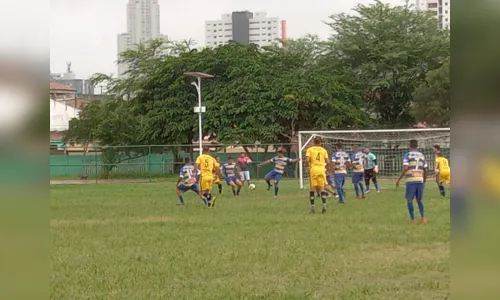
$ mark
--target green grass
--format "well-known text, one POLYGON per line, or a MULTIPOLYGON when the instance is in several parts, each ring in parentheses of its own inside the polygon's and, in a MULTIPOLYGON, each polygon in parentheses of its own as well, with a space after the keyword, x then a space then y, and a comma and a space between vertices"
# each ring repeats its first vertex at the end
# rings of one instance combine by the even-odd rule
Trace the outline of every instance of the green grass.
POLYGON ((308 192, 299 189, 296 182, 286 181, 281 183, 280 198, 274 199, 266 190, 263 182, 258 182, 256 191, 244 190, 240 198, 234 198, 226 189, 213 210, 203 207, 202 202, 191 193, 186 193, 186 207, 175 206, 177 200, 172 183, 116 184, 51 186, 52 217, 50 226, 52 238, 51 266, 51 299, 252 299, 445 299, 448 294, 450 274, 449 227, 449 199, 441 199, 434 184, 428 183, 425 201, 428 224, 412 226, 408 224, 403 187, 395 189, 392 182, 385 184, 381 193, 371 194, 364 200, 354 200, 352 189, 348 189, 348 203, 342 206, 330 197, 327 214, 308 215, 308 192))

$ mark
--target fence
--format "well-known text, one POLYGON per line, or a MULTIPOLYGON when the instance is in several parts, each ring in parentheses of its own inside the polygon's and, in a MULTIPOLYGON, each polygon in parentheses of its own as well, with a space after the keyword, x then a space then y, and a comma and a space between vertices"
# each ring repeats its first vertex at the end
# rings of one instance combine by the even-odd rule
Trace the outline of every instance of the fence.
MULTIPOLYGON (((89 147, 86 153, 67 148, 59 154, 51 154, 50 159, 50 179, 71 180, 84 178, 91 179, 128 179, 177 178, 180 168, 184 163, 184 158, 191 158, 194 162, 199 154, 198 147, 188 145, 150 145, 146 146, 124 146, 102 147, 89 147)), ((236 146, 218 145, 211 145, 211 155, 220 157, 221 161, 225 162, 230 157, 237 159, 244 151, 254 162, 249 166, 252 178, 261 178, 272 169, 273 165, 267 165, 258 169, 257 164, 273 157, 277 148, 282 147, 290 158, 295 158, 297 154, 292 144, 274 145, 240 145, 236 146)), ((294 164, 286 169, 286 177, 296 178, 297 169, 294 164)))
MULTIPOLYGON (((148 146, 125 146, 103 147, 90 147, 85 154, 74 149, 67 148, 59 154, 51 154, 50 159, 50 177, 54 180, 78 180, 83 178, 99 180, 120 179, 156 179, 175 180, 181 167, 184 163, 184 159, 190 157, 194 162, 198 155, 198 148, 190 145, 177 145, 165 146, 152 145, 148 146)), ((257 164, 275 156, 275 152, 279 147, 283 148, 287 156, 297 158, 297 146, 292 144, 270 145, 240 145, 236 146, 216 145, 211 145, 211 155, 220 157, 223 163, 230 157, 237 158, 244 152, 254 161, 250 166, 251 177, 255 179, 263 178, 274 166, 270 164, 257 169, 257 164)), ((381 171, 381 176, 397 176, 401 170, 403 149, 401 153, 389 155, 377 154, 381 171)), ((298 178, 298 164, 292 164, 285 170, 285 178, 298 178)), ((434 162, 429 160, 429 169, 434 169, 434 162)), ((449 154, 449 149, 442 149, 445 155, 449 154)))

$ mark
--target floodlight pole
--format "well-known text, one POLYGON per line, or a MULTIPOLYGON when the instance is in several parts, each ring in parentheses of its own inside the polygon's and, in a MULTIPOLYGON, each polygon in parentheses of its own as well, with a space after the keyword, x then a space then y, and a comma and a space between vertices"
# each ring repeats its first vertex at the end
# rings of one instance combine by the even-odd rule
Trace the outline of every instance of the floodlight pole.
POLYGON ((202 105, 201 82, 201 77, 197 76, 197 83, 193 82, 193 84, 196 88, 198 97, 198 119, 199 139, 199 155, 202 155, 202 144, 203 140, 202 121, 202 105))
POLYGON ((199 137, 199 154, 201 155, 203 151, 202 149, 203 147, 203 137, 202 118, 202 114, 206 108, 202 106, 201 78, 211 78, 215 77, 213 75, 197 72, 186 72, 185 75, 196 77, 196 81, 191 83, 196 89, 198 97, 198 106, 194 108, 195 113, 198 113, 198 117, 199 137))

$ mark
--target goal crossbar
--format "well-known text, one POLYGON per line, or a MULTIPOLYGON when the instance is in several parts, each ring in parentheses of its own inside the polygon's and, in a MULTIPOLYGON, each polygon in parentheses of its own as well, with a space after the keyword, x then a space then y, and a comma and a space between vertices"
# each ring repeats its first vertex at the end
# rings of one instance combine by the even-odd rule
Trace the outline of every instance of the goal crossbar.
MULTIPOLYGON (((358 136, 351 136, 349 135, 368 134, 388 134, 393 133, 397 134, 405 133, 409 134, 414 133, 416 134, 421 133, 434 133, 443 132, 442 137, 444 138, 450 136, 450 128, 417 128, 415 129, 389 129, 367 130, 337 130, 315 131, 298 131, 298 137, 299 151, 298 155, 300 160, 299 167, 300 188, 304 188, 303 152, 310 143, 312 139, 318 136, 322 137, 326 137, 329 135, 339 135, 346 134, 345 138, 337 136, 337 140, 363 142, 381 142, 387 139, 367 139, 366 137, 358 136), (303 139, 307 136, 306 140, 303 139)), ((406 138, 397 140, 400 142, 410 140, 414 138, 410 136, 406 138)), ((441 138, 440 134, 438 134, 430 138, 441 138)))

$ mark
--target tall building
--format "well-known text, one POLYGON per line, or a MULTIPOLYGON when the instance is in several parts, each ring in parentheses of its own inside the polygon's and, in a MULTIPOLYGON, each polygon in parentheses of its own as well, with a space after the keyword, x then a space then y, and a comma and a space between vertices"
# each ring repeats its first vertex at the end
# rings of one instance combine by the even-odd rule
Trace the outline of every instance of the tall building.
POLYGON ((205 42, 207 46, 216 46, 224 44, 231 40, 244 44, 248 44, 253 43, 262 46, 271 45, 277 38, 285 39, 286 28, 285 27, 285 21, 280 22, 279 17, 267 17, 266 12, 258 12, 254 13, 247 11, 238 11, 227 14, 223 14, 220 20, 211 20, 205 21, 205 42))
POLYGON ((438 20, 439 27, 442 29, 450 29, 450 22, 451 0, 415 0, 415 7, 420 10, 427 10, 433 12, 438 20))
MULTIPOLYGON (((160 16, 158 0, 129 0, 127 7, 127 32, 118 35, 117 44, 118 55, 124 51, 136 45, 146 41, 160 37, 160 16)), ((122 76, 127 69, 127 65, 119 64, 118 67, 118 75, 122 76)))

